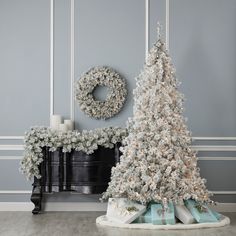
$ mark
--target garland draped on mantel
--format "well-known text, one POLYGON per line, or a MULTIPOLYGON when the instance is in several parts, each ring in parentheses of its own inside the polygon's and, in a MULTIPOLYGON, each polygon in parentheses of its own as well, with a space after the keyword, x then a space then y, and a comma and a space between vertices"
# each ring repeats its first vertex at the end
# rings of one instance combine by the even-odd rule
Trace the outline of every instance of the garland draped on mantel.
POLYGON ((38 167, 43 160, 42 148, 46 146, 50 148, 49 151, 56 151, 60 146, 63 152, 71 152, 72 150, 81 151, 85 152, 87 154, 91 154, 100 146, 108 148, 113 148, 115 143, 121 142, 127 135, 127 130, 123 128, 115 127, 110 127, 100 128, 93 130, 89 131, 85 130, 81 132, 75 130, 75 131, 62 132, 53 130, 47 127, 32 127, 27 133, 26 131, 24 140, 25 146, 24 156, 21 162, 21 172, 25 174, 28 180, 35 176, 38 178, 41 178, 38 167))

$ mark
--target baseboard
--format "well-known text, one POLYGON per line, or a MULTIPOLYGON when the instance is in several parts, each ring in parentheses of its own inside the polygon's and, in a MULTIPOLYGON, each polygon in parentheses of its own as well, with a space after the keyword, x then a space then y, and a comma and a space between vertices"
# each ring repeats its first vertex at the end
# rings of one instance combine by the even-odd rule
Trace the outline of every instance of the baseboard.
POLYGON ((44 212, 45 211, 106 211, 107 207, 107 203, 91 202, 82 202, 84 203, 78 202, 48 202, 43 205, 44 212))
MULTIPOLYGON (((106 211, 107 207, 107 203, 91 202, 48 202, 42 204, 43 211, 93 211, 106 211)), ((29 202, 0 202, 0 211, 32 211, 34 207, 33 203, 29 202)))
MULTIPOLYGON (((43 205, 43 210, 48 212, 55 211, 106 211, 107 205, 106 203, 90 202, 82 202, 84 203, 78 202, 48 202, 44 204, 43 205)), ((34 205, 30 202, 0 202, 0 211, 31 211, 34 207, 34 205)), ((236 203, 220 203, 215 206, 211 207, 215 210, 219 212, 236 212, 236 203)))
POLYGON ((236 212, 236 203, 219 203, 215 206, 212 206, 210 207, 218 212, 236 212))

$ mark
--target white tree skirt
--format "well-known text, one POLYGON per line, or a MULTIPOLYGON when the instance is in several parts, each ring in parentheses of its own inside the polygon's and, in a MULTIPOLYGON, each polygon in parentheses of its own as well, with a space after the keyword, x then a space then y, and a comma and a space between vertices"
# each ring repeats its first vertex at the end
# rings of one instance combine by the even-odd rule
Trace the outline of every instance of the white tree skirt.
POLYGON ((230 219, 227 217, 223 215, 222 216, 219 222, 213 223, 202 223, 186 224, 178 223, 174 225, 155 225, 148 223, 140 223, 122 224, 113 222, 108 220, 106 216, 107 215, 105 215, 98 217, 96 220, 96 224, 103 226, 117 227, 120 228, 139 229, 158 229, 167 230, 188 229, 192 229, 207 228, 220 227, 225 226, 230 224, 230 219))

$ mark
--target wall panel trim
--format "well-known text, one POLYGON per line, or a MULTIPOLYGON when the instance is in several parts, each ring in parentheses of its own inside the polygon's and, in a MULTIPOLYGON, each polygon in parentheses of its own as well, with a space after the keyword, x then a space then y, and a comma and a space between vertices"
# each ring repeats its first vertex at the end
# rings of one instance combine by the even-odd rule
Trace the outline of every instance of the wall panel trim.
MULTIPOLYGON (((191 138, 195 141, 236 141, 236 137, 227 137, 229 136, 222 137, 210 136, 206 137, 202 136, 203 137, 193 137, 191 138)), ((23 140, 24 138, 24 136, 0 136, 0 140, 23 140)))
MULTIPOLYGON (((0 194, 30 194, 33 192, 30 190, 0 190, 0 194)), ((208 190, 211 192, 216 195, 236 195, 236 191, 214 191, 208 190)), ((76 194, 81 194, 79 193, 71 192, 67 192, 73 195, 76 194)), ((43 193, 45 194, 49 194, 50 195, 54 193, 43 193)))
MULTIPOLYGON (((194 150, 199 151, 236 151, 236 145, 193 145, 191 146, 194 150)), ((24 150, 24 145, 0 145, 0 150, 5 150, 9 151, 14 150, 24 150)))
POLYGON ((150 19, 149 15, 150 11, 150 0, 145 0, 145 58, 146 60, 148 55, 149 49, 149 23, 150 19))
MULTIPOLYGON (((46 211, 98 211, 105 212, 107 208, 107 203, 91 202, 46 202, 48 203, 43 203, 43 210, 46 211)), ((34 207, 33 203, 29 202, 0 202, 0 211, 31 211, 34 207)), ((220 203, 216 205, 218 206, 214 206, 210 207, 220 212, 236 212, 236 203, 220 203)))
POLYGON ((32 194, 32 191, 30 190, 0 190, 0 194, 32 194))
POLYGON ((170 18, 170 4, 169 0, 166 0, 166 23, 165 21, 166 25, 166 49, 169 50, 169 34, 170 18))
POLYGON ((193 145, 192 148, 197 151, 210 151, 208 152, 213 151, 236 151, 236 146, 234 145, 193 145))
POLYGON ((194 137, 192 139, 195 141, 199 141, 197 140, 202 141, 236 141, 236 137, 194 137))
POLYGON ((50 115, 53 115, 54 113, 54 0, 50 0, 50 115))
POLYGON ((201 161, 236 161, 236 157, 198 157, 198 160, 201 161))
MULTIPOLYGON (((198 160, 201 161, 236 161, 236 157, 198 157, 198 160)), ((0 160, 20 160, 24 157, 22 156, 0 156, 0 160)))
POLYGON ((211 191, 213 194, 218 195, 235 195, 236 193, 236 191, 211 191))
POLYGON ((74 51, 75 47, 75 1, 73 0, 71 0, 70 19, 70 117, 73 122, 75 120, 75 116, 74 93, 74 87, 75 69, 75 55, 74 51))
POLYGON ((0 156, 0 160, 22 160, 23 158, 23 156, 0 156))
POLYGON ((0 140, 23 140, 24 138, 24 136, 0 136, 0 140))
POLYGON ((24 150, 24 145, 0 145, 0 151, 20 151, 24 150))

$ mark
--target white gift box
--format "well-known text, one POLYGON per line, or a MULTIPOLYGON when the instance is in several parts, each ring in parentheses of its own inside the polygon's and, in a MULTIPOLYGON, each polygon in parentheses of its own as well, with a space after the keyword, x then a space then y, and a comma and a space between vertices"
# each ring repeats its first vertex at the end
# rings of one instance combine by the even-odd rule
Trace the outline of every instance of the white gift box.
POLYGON ((195 222, 195 220, 191 213, 190 212, 185 206, 186 205, 175 205, 175 214, 176 218, 178 218, 182 223, 187 224, 191 224, 195 222))
POLYGON ((133 201, 129 200, 125 198, 109 198, 108 203, 107 212, 106 216, 107 215, 108 220, 112 221, 112 222, 128 224, 135 220, 138 217, 143 214, 146 210, 146 206, 139 204, 133 201))

